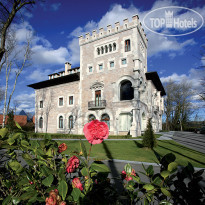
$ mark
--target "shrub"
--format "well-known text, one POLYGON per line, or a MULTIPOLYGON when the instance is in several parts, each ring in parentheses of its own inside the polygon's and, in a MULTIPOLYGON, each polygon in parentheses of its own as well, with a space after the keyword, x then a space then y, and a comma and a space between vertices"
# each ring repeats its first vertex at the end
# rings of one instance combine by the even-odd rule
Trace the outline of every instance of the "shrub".
POLYGON ((151 119, 148 120, 147 128, 144 134, 142 142, 143 146, 149 148, 153 149, 156 145, 157 144, 153 129, 152 128, 151 119))

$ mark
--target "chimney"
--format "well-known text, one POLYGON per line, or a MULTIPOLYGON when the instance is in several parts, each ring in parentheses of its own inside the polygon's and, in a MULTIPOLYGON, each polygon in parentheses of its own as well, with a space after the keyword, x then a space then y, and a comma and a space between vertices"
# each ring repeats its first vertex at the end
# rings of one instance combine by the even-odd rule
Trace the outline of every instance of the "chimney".
POLYGON ((66 62, 65 65, 65 75, 68 75, 69 74, 68 70, 71 69, 71 64, 68 62, 66 62))

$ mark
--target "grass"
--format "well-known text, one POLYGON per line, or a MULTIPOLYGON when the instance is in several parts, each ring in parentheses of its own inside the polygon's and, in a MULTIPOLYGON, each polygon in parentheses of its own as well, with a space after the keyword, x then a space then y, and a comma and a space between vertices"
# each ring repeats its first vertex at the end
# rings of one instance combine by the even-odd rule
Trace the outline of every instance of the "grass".
MULTIPOLYGON (((115 159, 134 161, 151 162, 158 162, 156 157, 153 151, 145 148, 142 146, 141 141, 132 140, 128 141, 106 141, 100 144, 94 145, 92 147, 91 156, 98 160, 115 159)), ((161 156, 163 156, 168 153, 173 153, 176 157, 176 162, 180 165, 186 166, 189 162, 195 167, 201 167, 205 168, 205 154, 199 152, 186 147, 179 144, 173 141, 169 140, 157 141, 158 145, 154 150, 161 156)), ((59 144, 63 142, 67 143, 68 149, 65 151, 67 155, 72 151, 76 151, 80 152, 80 145, 79 141, 65 141, 61 140, 63 141, 58 141, 59 144)), ((90 145, 87 141, 83 141, 88 152, 90 145)))

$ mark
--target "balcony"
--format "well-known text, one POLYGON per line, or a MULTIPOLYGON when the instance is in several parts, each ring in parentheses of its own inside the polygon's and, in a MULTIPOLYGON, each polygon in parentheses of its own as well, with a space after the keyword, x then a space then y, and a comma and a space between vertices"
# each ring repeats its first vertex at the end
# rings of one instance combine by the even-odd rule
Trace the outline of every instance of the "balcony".
POLYGON ((98 102, 94 101, 89 101, 88 104, 88 109, 91 110, 100 109, 104 109, 106 106, 106 100, 99 100, 98 102))

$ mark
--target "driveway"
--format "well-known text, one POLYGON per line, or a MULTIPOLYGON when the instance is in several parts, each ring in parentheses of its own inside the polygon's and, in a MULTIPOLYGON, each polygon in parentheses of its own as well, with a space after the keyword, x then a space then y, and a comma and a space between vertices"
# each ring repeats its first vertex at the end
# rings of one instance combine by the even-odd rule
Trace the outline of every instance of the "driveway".
POLYGON ((176 133, 175 131, 172 137, 173 140, 185 146, 193 149, 200 152, 205 153, 205 134, 198 134, 190 132, 180 132, 176 131, 176 133))

